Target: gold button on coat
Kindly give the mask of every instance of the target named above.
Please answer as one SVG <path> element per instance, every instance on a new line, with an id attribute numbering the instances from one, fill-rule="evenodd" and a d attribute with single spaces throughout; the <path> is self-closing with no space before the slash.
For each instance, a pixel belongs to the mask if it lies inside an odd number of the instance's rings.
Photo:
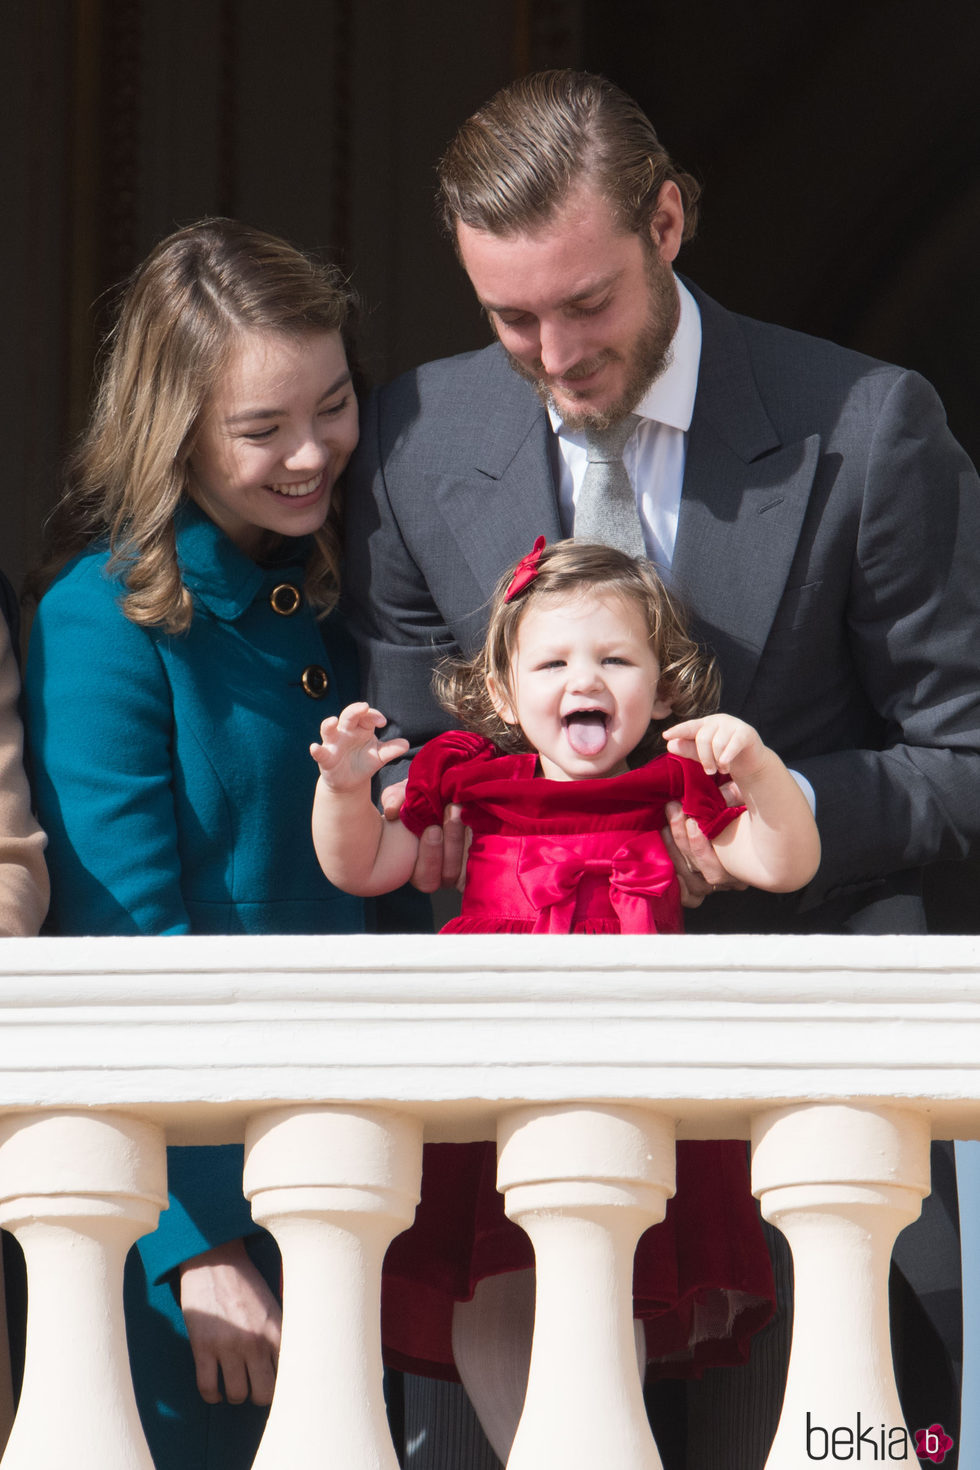
<path id="1" fill-rule="evenodd" d="M 310 665 L 302 671 L 301 682 L 304 692 L 313 699 L 320 699 L 326 694 L 329 686 L 329 678 L 326 672 L 320 665 Z"/>
<path id="2" fill-rule="evenodd" d="M 274 612 L 282 616 L 290 616 L 296 612 L 302 603 L 302 595 L 299 589 L 293 584 L 284 581 L 273 589 L 270 595 L 270 604 Z"/>

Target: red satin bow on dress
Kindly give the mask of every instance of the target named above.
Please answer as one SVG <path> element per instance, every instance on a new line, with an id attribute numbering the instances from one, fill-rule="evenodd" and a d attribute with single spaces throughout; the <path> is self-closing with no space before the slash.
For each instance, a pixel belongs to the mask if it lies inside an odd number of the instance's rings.
<path id="1" fill-rule="evenodd" d="M 503 598 L 504 602 L 508 603 L 534 580 L 538 574 L 538 564 L 546 544 L 545 536 L 539 536 L 536 540 L 531 551 L 518 562 Z"/>
<path id="2" fill-rule="evenodd" d="M 588 857 L 547 841 L 536 842 L 523 852 L 518 862 L 518 877 L 524 893 L 539 911 L 533 932 L 570 933 L 574 922 L 578 889 L 586 874 L 608 875 L 610 900 L 624 933 L 655 933 L 657 929 L 652 910 L 652 900 L 668 891 L 675 880 L 675 869 L 666 851 L 652 834 L 644 833 L 626 841 L 612 856 L 598 858 Z"/>

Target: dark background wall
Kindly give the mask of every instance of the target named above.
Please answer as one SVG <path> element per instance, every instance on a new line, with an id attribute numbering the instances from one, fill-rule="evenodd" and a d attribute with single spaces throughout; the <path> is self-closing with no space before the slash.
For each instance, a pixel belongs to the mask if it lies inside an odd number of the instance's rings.
<path id="1" fill-rule="evenodd" d="M 486 333 L 461 274 L 432 217 L 433 165 L 456 123 L 509 77 L 536 66 L 574 64 L 605 72 L 639 97 L 678 159 L 705 185 L 702 230 L 681 266 L 725 304 L 917 367 L 938 385 L 960 439 L 978 457 L 980 186 L 980 7 L 966 0 L 755 0 L 740 6 L 718 0 L 467 0 L 192 0 L 6 0 L 2 73 L 6 118 L 0 173 L 6 225 L 0 244 L 6 338 L 0 370 L 0 427 L 7 450 L 0 506 L 0 560 L 17 579 L 33 553 L 65 447 L 84 416 L 95 346 L 106 320 L 106 292 L 163 233 L 209 212 L 232 213 L 311 246 L 326 246 L 347 262 L 365 302 L 362 349 L 368 372 L 379 380 L 420 360 L 482 343 Z"/>
<path id="2" fill-rule="evenodd" d="M 640 0 L 607 0 L 600 12 L 587 7 L 585 46 L 590 66 L 607 72 L 646 103 L 668 146 L 704 181 L 705 193 L 702 233 L 684 257 L 684 268 L 729 306 L 836 340 L 922 371 L 939 386 L 958 435 L 980 457 L 978 328 L 980 324 L 980 6 L 919 0 L 754 0 L 748 5 L 651 5 Z M 633 49 L 629 37 L 641 35 L 645 44 Z"/>

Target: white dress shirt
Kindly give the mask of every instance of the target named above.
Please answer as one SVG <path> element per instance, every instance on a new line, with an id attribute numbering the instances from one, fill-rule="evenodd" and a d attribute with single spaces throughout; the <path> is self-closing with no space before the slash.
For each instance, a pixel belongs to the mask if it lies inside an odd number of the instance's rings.
<path id="1" fill-rule="evenodd" d="M 642 419 L 624 450 L 624 463 L 634 488 L 648 557 L 665 573 L 672 563 L 685 466 L 687 436 L 694 410 L 702 340 L 700 312 L 690 292 L 677 280 L 680 313 L 665 369 L 646 392 L 633 411 Z M 572 535 L 575 502 L 586 471 L 587 452 L 584 432 L 565 429 L 560 414 L 548 407 L 557 451 L 559 512 L 564 535 Z"/>

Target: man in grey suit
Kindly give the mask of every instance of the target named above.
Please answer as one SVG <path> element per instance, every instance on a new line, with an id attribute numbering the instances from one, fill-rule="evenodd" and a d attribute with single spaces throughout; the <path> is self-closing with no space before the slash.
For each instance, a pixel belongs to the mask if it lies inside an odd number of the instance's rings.
<path id="1" fill-rule="evenodd" d="M 750 721 L 793 768 L 813 803 L 823 845 L 821 868 L 807 890 L 791 896 L 723 892 L 726 876 L 676 813 L 671 825 L 689 904 L 705 900 L 687 927 L 706 931 L 925 932 L 920 870 L 937 859 L 963 856 L 980 835 L 980 487 L 932 389 L 916 375 L 802 335 L 733 315 L 674 274 L 674 262 L 696 219 L 697 185 L 673 164 L 638 105 L 602 78 L 560 71 L 524 78 L 507 88 L 464 124 L 440 165 L 441 202 L 461 260 L 499 340 L 482 352 L 423 366 L 377 393 L 365 408 L 360 449 L 350 475 L 347 583 L 367 681 L 366 696 L 415 744 L 446 725 L 428 690 L 430 669 L 440 654 L 479 645 L 490 591 L 502 570 L 543 534 L 550 540 L 573 533 L 589 434 L 634 413 L 639 419 L 625 453 L 646 549 L 689 605 L 699 636 L 717 653 L 723 677 L 723 708 Z M 905 1242 L 896 1259 L 908 1277 L 927 1265 L 914 1330 L 956 1336 L 955 1190 L 932 1205 L 930 1260 Z M 955 1372 L 929 1386 L 931 1423 L 953 1410 Z M 904 1277 L 895 1285 L 895 1315 L 902 1313 Z"/>

